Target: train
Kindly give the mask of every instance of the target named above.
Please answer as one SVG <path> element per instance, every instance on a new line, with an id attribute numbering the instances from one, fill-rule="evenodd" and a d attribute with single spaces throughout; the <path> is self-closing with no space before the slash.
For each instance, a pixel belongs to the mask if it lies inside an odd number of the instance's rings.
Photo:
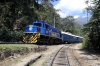
<path id="1" fill-rule="evenodd" d="M 84 38 L 76 35 L 72 35 L 74 34 L 67 32 L 63 32 L 62 30 L 62 43 L 82 43 Z"/>
<path id="2" fill-rule="evenodd" d="M 59 30 L 56 28 L 55 28 L 52 26 L 43 21 L 36 20 L 32 22 L 32 24 L 26 26 L 25 32 L 23 34 L 23 42 L 25 43 L 29 43 L 44 44 L 54 44 L 69 43 L 77 43 L 75 42 L 79 43 L 77 42 L 82 42 L 83 38 L 78 36 L 76 36 L 72 34 L 68 34 L 67 32 L 63 32 Z"/>

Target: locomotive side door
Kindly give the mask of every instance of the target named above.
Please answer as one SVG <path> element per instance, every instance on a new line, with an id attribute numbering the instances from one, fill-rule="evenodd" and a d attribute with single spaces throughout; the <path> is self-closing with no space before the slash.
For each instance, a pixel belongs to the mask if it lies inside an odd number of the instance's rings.
<path id="1" fill-rule="evenodd" d="M 47 24 L 45 24 L 45 31 L 46 35 L 50 36 L 49 35 L 49 25 Z"/>

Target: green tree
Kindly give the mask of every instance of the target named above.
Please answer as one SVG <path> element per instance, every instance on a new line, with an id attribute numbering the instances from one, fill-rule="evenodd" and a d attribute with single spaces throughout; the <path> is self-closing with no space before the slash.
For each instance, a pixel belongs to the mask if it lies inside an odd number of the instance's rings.
<path id="1" fill-rule="evenodd" d="M 54 8 L 53 7 L 51 3 L 51 1 L 56 1 L 54 0 L 47 0 L 49 1 L 45 0 L 3 0 L 5 1 L 0 1 L 0 29 L 3 29 L 5 26 L 5 30 L 10 33 L 10 32 L 12 33 L 7 35 L 12 36 L 13 35 L 15 30 L 18 29 L 20 29 L 20 31 L 25 30 L 26 25 L 30 24 L 35 20 L 37 19 L 46 21 L 47 22 L 50 24 L 54 23 L 53 22 L 53 18 L 52 20 L 53 16 L 54 15 L 50 13 L 56 13 Z M 1 35 L 2 33 L 1 37 L 3 37 L 3 33 L 5 34 L 7 34 L 3 32 L 5 31 L 2 31 L 4 30 L 0 31 Z M 43 2 L 48 2 L 44 5 L 47 5 L 45 6 L 41 3 Z M 16 32 L 15 36 L 16 34 L 16 36 L 20 35 L 21 36 L 20 34 Z M 2 38 L 0 39 L 1 41 L 2 39 Z M 7 36 L 5 37 L 8 38 Z M 40 5 L 39 3 L 40 1 Z"/>
<path id="2" fill-rule="evenodd" d="M 88 47 L 87 48 L 89 48 L 89 49 L 100 50 L 100 43 L 99 40 L 100 40 L 100 1 L 97 0 L 93 1 L 93 3 L 95 6 L 93 6 L 91 11 L 92 11 L 93 15 L 92 15 L 92 18 L 90 19 L 89 23 L 86 24 L 86 25 L 84 25 L 84 31 L 85 31 L 85 33 L 89 33 L 88 36 L 89 37 L 89 41 L 87 41 L 87 43 L 86 43 Z M 88 44 L 89 43 L 89 44 Z"/>
<path id="3" fill-rule="evenodd" d="M 62 26 L 63 26 L 62 30 L 68 32 L 70 32 L 76 35 L 81 35 L 81 29 L 82 27 L 76 23 L 75 24 L 73 16 L 67 16 L 67 17 L 62 19 Z"/>

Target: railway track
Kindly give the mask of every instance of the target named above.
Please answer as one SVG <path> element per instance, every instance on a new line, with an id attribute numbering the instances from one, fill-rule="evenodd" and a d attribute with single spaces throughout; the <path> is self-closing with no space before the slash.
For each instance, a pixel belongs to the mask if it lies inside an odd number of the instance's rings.
<path id="1" fill-rule="evenodd" d="M 69 45 L 67 45 L 60 48 L 53 56 L 54 57 L 51 57 L 50 61 L 47 62 L 47 65 L 44 66 L 82 66 L 82 64 L 79 59 L 75 56 L 73 47 L 75 46 L 72 44 Z"/>
<path id="2" fill-rule="evenodd" d="M 67 47 L 68 55 L 70 63 L 70 66 L 82 66 L 82 65 L 81 61 L 77 58 L 75 54 L 73 46 L 74 48 L 75 44 L 72 44 Z"/>
<path id="3" fill-rule="evenodd" d="M 50 66 L 70 66 L 69 60 L 67 54 L 67 50 L 65 49 L 68 49 L 64 46 L 65 47 L 60 48 L 55 54 L 53 58 L 50 63 Z"/>

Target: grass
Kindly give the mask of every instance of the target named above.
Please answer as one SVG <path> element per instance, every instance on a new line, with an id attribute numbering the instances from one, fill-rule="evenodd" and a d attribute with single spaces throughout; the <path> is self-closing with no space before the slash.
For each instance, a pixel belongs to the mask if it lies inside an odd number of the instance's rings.
<path id="1" fill-rule="evenodd" d="M 28 48 L 25 46 L 0 46 L 0 50 L 8 50 L 6 49 L 11 50 L 18 50 L 24 48 Z"/>

